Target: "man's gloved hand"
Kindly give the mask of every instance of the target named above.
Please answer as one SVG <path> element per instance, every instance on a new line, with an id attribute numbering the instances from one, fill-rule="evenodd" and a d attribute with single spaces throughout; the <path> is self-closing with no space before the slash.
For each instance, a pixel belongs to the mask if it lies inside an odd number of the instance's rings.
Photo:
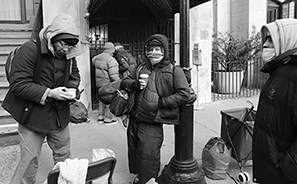
<path id="1" fill-rule="evenodd" d="M 162 101 L 162 99 L 160 97 L 158 100 L 158 109 L 160 109 L 164 108 Z"/>
<path id="2" fill-rule="evenodd" d="M 84 88 L 81 92 L 79 89 L 76 89 L 76 95 L 75 99 L 79 100 L 82 92 L 84 91 Z"/>
<path id="3" fill-rule="evenodd" d="M 141 85 L 140 86 L 140 82 L 137 80 L 136 80 L 132 83 L 132 87 L 136 90 L 139 90 Z"/>

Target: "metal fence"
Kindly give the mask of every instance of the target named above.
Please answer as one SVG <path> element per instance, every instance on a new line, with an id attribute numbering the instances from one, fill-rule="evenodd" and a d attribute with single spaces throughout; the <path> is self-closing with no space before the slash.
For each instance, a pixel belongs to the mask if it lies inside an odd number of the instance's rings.
<path id="1" fill-rule="evenodd" d="M 216 101 L 218 100 L 235 98 L 244 97 L 250 97 L 259 94 L 263 85 L 268 78 L 268 75 L 259 71 L 264 64 L 260 57 L 248 62 L 244 70 L 236 70 L 229 72 L 224 71 L 220 67 L 220 63 L 213 64 L 212 69 L 212 101 Z"/>

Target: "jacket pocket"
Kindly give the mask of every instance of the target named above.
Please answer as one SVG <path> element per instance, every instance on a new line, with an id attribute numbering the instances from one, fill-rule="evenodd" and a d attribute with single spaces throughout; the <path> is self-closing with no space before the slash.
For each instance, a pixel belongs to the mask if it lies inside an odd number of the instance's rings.
<path id="1" fill-rule="evenodd" d="M 22 124 L 26 124 L 28 120 L 28 119 L 31 115 L 32 109 L 34 105 L 34 102 L 32 102 L 16 96 L 9 90 L 2 104 L 2 107 L 11 114 L 11 115 L 18 123 Z"/>
<path id="2" fill-rule="evenodd" d="M 32 109 L 34 108 L 34 104 L 31 102 L 27 101 L 28 104 L 24 107 L 24 111 L 21 119 L 19 123 L 22 124 L 26 124 L 30 118 L 33 110 Z"/>
<path id="3" fill-rule="evenodd" d="M 175 108 L 169 109 L 160 109 L 158 110 L 155 118 L 154 121 L 158 123 L 167 124 L 175 124 L 173 125 L 179 124 L 179 107 Z"/>
<path id="4" fill-rule="evenodd" d="M 291 155 L 288 153 L 286 153 L 280 161 L 278 165 L 279 165 L 285 178 L 286 178 L 290 181 L 295 182 L 293 183 L 297 182 L 297 166 Z"/>

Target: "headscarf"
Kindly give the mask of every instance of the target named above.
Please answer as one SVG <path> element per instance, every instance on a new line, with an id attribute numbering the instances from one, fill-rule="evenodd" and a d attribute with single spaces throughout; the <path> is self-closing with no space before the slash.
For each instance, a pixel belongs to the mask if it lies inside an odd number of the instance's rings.
<path id="1" fill-rule="evenodd" d="M 295 19 L 280 19 L 273 22 L 263 26 L 261 30 L 262 38 L 262 46 L 264 43 L 267 35 L 267 31 L 269 31 L 271 35 L 275 50 L 276 56 L 278 56 L 286 52 L 295 48 L 297 48 L 297 37 L 296 33 L 297 29 L 297 20 Z"/>

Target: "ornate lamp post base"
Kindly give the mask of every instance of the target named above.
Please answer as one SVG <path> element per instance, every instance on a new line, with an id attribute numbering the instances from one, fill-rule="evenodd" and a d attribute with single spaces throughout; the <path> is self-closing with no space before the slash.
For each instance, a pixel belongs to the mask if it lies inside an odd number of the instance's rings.
<path id="1" fill-rule="evenodd" d="M 158 179 L 158 183 L 163 184 L 186 184 L 184 183 L 193 184 L 206 184 L 204 177 L 204 173 L 202 169 L 200 168 L 199 167 L 197 162 L 195 158 L 194 157 L 190 160 L 184 161 L 180 161 L 176 160 L 174 155 L 169 164 L 165 166 L 160 177 Z"/>

